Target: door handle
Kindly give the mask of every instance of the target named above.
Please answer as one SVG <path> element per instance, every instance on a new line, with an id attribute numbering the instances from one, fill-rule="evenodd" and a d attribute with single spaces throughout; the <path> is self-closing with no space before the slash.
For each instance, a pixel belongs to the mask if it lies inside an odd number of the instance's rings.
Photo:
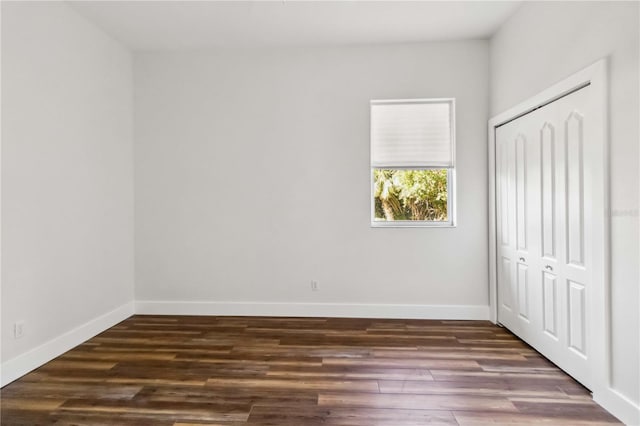
<path id="1" fill-rule="evenodd" d="M 553 271 L 553 267 L 549 265 L 546 265 L 545 268 L 546 269 L 550 271 Z"/>
<path id="2" fill-rule="evenodd" d="M 526 261 L 524 257 L 520 257 L 519 260 L 519 261 L 524 262 Z"/>

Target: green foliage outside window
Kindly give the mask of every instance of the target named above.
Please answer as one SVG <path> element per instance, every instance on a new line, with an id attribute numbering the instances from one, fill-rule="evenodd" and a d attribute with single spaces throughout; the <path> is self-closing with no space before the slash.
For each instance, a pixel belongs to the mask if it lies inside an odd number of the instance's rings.
<path id="1" fill-rule="evenodd" d="M 375 220 L 386 221 L 409 220 L 414 221 L 447 221 L 447 182 L 448 174 L 446 169 L 407 170 L 397 169 L 374 169 Z"/>

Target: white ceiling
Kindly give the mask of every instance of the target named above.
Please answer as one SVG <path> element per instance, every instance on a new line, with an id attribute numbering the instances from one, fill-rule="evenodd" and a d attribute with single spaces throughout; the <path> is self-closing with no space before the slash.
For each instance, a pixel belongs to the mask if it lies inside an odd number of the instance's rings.
<path id="1" fill-rule="evenodd" d="M 412 42 L 485 38 L 489 38 L 522 2 L 512 1 L 389 1 L 76 1 L 70 2 L 75 9 L 110 34 L 134 50 L 196 49 L 214 47 L 236 48 L 243 47 L 332 45 Z"/>

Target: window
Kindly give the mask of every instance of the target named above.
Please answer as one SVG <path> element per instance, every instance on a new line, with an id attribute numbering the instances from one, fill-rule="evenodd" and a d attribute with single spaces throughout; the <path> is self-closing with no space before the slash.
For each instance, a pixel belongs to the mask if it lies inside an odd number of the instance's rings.
<path id="1" fill-rule="evenodd" d="M 373 227 L 422 226 L 454 226 L 455 150 L 455 104 L 453 99 L 417 99 L 413 100 L 371 100 L 371 221 Z"/>

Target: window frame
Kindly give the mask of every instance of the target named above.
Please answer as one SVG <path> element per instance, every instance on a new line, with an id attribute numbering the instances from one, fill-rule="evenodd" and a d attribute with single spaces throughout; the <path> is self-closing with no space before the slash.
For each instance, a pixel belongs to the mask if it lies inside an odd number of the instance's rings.
<path id="1" fill-rule="evenodd" d="M 372 133 L 371 129 L 373 125 L 370 111 L 370 131 L 369 146 L 370 156 L 369 163 L 370 185 L 370 226 L 373 228 L 424 228 L 439 227 L 452 228 L 457 226 L 456 215 L 456 163 L 455 98 L 424 98 L 420 99 L 406 99 L 370 100 L 370 106 L 376 104 L 401 104 L 424 103 L 448 103 L 450 106 L 450 119 L 452 163 L 452 167 L 447 168 L 447 221 L 415 220 L 400 220 L 388 221 L 375 219 L 375 188 L 374 169 L 399 170 L 427 170 L 431 169 L 440 170 L 445 167 L 413 167 L 373 166 L 373 156 L 371 140 Z"/>

